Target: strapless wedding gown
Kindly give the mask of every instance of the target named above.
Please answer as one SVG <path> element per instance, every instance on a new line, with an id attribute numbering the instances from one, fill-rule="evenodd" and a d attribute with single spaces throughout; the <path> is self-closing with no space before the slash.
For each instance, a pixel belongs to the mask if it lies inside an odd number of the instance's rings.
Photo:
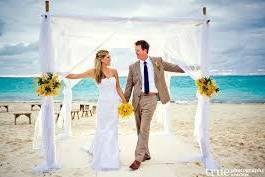
<path id="1" fill-rule="evenodd" d="M 107 170 L 115 170 L 119 169 L 120 165 L 119 151 L 118 142 L 118 111 L 117 109 L 120 102 L 119 97 L 116 90 L 116 79 L 113 77 L 109 78 L 104 78 L 98 86 L 99 90 L 99 96 L 97 106 L 97 124 L 96 133 L 93 141 L 89 149 L 89 153 L 91 154 L 91 166 L 93 169 L 102 171 Z"/>

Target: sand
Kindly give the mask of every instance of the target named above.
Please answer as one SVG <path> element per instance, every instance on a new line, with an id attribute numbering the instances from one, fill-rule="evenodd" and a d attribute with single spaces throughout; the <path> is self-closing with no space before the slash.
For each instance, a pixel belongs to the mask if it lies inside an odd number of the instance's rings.
<path id="1" fill-rule="evenodd" d="M 150 148 L 152 159 L 144 163 L 138 171 L 130 171 L 128 167 L 133 160 L 134 150 L 136 142 L 136 131 L 133 119 L 120 121 L 119 130 L 119 141 L 121 153 L 121 168 L 119 171 L 105 172 L 96 172 L 91 169 L 88 162 L 89 156 L 80 148 L 84 142 L 89 143 L 93 138 L 96 124 L 95 117 L 83 117 L 79 119 L 75 118 L 72 122 L 73 137 L 66 141 L 57 143 L 57 150 L 58 160 L 62 167 L 61 169 L 47 173 L 36 174 L 32 171 L 33 167 L 41 163 L 42 159 L 39 151 L 32 149 L 32 140 L 34 128 L 34 124 L 38 111 L 30 111 L 30 102 L 1 102 L 0 105 L 9 105 L 9 112 L 0 112 L 0 176 L 7 177 L 53 176 L 55 177 L 64 176 L 68 177 L 73 176 L 142 176 L 146 177 L 165 176 L 176 176 L 180 177 L 201 176 L 206 176 L 203 164 L 199 161 L 187 162 L 181 161 L 188 155 L 194 156 L 199 154 L 199 148 L 193 136 L 193 124 L 196 106 L 195 104 L 181 104 L 171 103 L 172 116 L 171 123 L 170 134 L 161 134 L 163 128 L 155 118 L 151 125 Z M 265 104 L 223 104 L 215 103 L 210 106 L 211 121 L 210 119 L 211 144 L 214 157 L 220 165 L 221 169 L 263 169 L 264 173 L 249 173 L 248 176 L 265 176 Z M 27 117 L 20 117 L 17 121 L 17 125 L 14 125 L 14 112 L 32 112 L 33 123 L 29 126 Z M 77 109 L 80 102 L 75 102 L 72 108 Z M 55 106 L 55 111 L 59 109 L 58 102 Z M 59 128 L 56 132 L 60 132 Z"/>

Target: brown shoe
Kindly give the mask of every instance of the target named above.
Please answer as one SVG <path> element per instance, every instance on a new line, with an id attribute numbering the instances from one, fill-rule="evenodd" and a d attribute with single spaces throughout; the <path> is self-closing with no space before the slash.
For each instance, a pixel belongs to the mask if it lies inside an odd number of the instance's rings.
<path id="1" fill-rule="evenodd" d="M 137 170 L 140 166 L 141 164 L 142 163 L 136 160 L 130 165 L 130 168 L 133 170 Z"/>
<path id="2" fill-rule="evenodd" d="M 144 156 L 143 161 L 143 162 L 147 160 L 150 160 L 152 158 L 149 156 Z"/>

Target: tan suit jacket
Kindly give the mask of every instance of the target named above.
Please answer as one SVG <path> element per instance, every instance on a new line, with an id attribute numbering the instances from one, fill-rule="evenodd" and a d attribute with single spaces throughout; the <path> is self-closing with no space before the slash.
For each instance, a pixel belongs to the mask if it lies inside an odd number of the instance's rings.
<path id="1" fill-rule="evenodd" d="M 164 73 L 165 71 L 174 72 L 179 72 L 183 73 L 184 71 L 177 65 L 163 61 L 161 57 L 150 57 L 151 60 L 153 64 L 154 72 L 154 77 L 155 85 L 158 91 L 158 95 L 159 99 L 162 103 L 162 104 L 166 104 L 170 99 L 169 92 L 166 83 Z M 129 101 L 132 92 L 133 90 L 133 95 L 132 102 L 134 109 L 138 109 L 137 108 L 142 90 L 142 78 L 140 68 L 140 60 L 129 66 L 129 72 L 127 80 L 127 82 L 124 95 L 125 95 L 126 100 Z"/>

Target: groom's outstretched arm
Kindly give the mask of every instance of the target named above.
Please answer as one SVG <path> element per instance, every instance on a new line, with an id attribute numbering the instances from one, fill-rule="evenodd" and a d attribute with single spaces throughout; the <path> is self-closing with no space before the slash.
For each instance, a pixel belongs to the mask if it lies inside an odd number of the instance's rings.
<path id="1" fill-rule="evenodd" d="M 124 94 L 126 101 L 129 102 L 133 87 L 133 77 L 132 70 L 132 66 L 130 66 L 129 69 L 129 74 L 128 74 L 126 86 Z"/>
<path id="2" fill-rule="evenodd" d="M 165 71 L 174 72 L 184 73 L 184 70 L 179 67 L 178 65 L 170 63 L 165 61 L 161 58 L 161 62 L 163 66 Z"/>

